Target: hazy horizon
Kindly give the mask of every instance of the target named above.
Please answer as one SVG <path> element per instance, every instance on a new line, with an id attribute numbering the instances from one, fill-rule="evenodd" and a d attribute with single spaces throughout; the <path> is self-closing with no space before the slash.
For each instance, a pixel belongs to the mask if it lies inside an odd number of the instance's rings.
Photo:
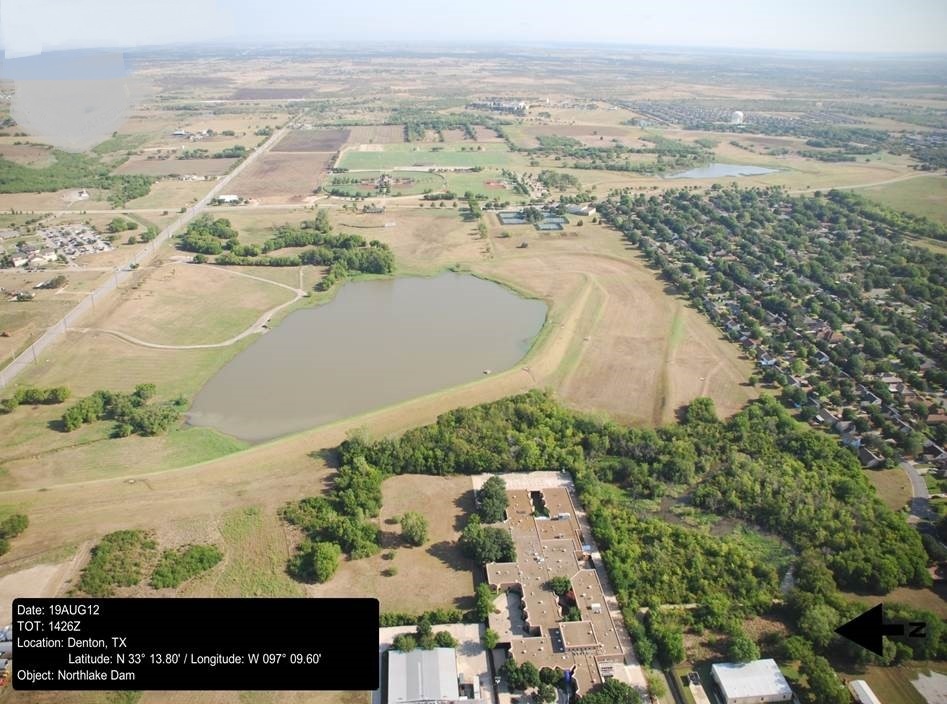
<path id="1" fill-rule="evenodd" d="M 350 6 L 319 7 L 302 0 L 272 0 L 264 4 L 248 0 L 138 0 L 133 6 L 120 0 L 4 0 L 0 6 L 0 47 L 7 59 L 60 50 L 192 44 L 377 43 L 445 45 L 593 45 L 652 48 L 884 55 L 947 54 L 947 4 L 938 0 L 906 0 L 897 4 L 878 0 L 839 0 L 833 3 L 804 0 L 783 7 L 745 0 L 717 3 L 670 0 L 660 4 L 614 0 L 592 0 L 580 6 L 555 0 L 511 6 L 498 0 L 483 0 L 474 11 L 459 12 L 427 0 L 406 0 L 396 6 L 371 0 Z"/>

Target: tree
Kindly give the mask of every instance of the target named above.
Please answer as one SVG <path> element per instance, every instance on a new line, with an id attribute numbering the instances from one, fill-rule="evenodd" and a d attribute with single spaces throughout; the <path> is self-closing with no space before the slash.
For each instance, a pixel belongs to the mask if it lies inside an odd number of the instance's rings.
<path id="1" fill-rule="evenodd" d="M 610 678 L 581 699 L 581 704 L 641 704 L 641 698 L 637 691 L 627 684 L 615 678 Z"/>
<path id="2" fill-rule="evenodd" d="M 564 576 L 558 576 L 552 578 L 547 582 L 547 586 L 552 592 L 561 597 L 571 590 L 571 582 L 569 578 Z"/>
<path id="3" fill-rule="evenodd" d="M 648 689 L 652 696 L 659 699 L 665 696 L 668 693 L 667 682 L 663 674 L 659 672 L 651 670 L 646 671 L 646 677 Z"/>
<path id="4" fill-rule="evenodd" d="M 450 648 L 456 648 L 459 642 L 447 631 L 441 631 L 436 634 L 434 639 L 437 647 Z"/>
<path id="5" fill-rule="evenodd" d="M 806 610 L 798 621 L 799 628 L 803 635 L 813 642 L 817 647 L 825 648 L 834 637 L 834 632 L 842 620 L 836 610 L 828 604 L 819 603 Z"/>
<path id="6" fill-rule="evenodd" d="M 802 662 L 800 668 L 800 673 L 806 677 L 808 682 L 808 695 L 807 700 L 813 704 L 848 704 L 851 700 L 849 693 L 842 684 L 826 659 L 821 656 L 814 656 Z"/>
<path id="7" fill-rule="evenodd" d="M 563 676 L 562 671 L 548 667 L 544 667 L 540 669 L 540 679 L 543 684 L 556 685 L 563 680 Z"/>
<path id="8" fill-rule="evenodd" d="M 416 512 L 407 512 L 400 518 L 400 523 L 402 531 L 402 538 L 411 545 L 419 546 L 425 543 L 428 537 L 428 523 L 425 517 Z"/>
<path id="9" fill-rule="evenodd" d="M 744 634 L 738 634 L 732 638 L 729 646 L 728 653 L 730 658 L 733 662 L 742 663 L 748 662 L 759 659 L 760 655 L 760 651 L 756 643 Z"/>
<path id="10" fill-rule="evenodd" d="M 484 523 L 495 523 L 504 520 L 508 501 L 505 482 L 502 478 L 495 475 L 486 480 L 478 493 L 479 505 L 479 513 Z"/>
<path id="11" fill-rule="evenodd" d="M 482 641 L 483 643 L 483 647 L 487 650 L 491 650 L 497 647 L 499 640 L 499 636 L 496 631 L 490 628 L 487 628 L 484 633 Z"/>
<path id="12" fill-rule="evenodd" d="M 306 538 L 299 547 L 295 556 L 290 560 L 289 567 L 290 573 L 302 580 L 322 583 L 330 579 L 338 567 L 341 554 L 340 546 L 332 542 L 321 541 L 317 542 Z"/>
<path id="13" fill-rule="evenodd" d="M 538 694 L 541 701 L 550 704 L 557 701 L 558 695 L 554 686 L 543 682 L 539 687 Z"/>
<path id="14" fill-rule="evenodd" d="M 532 662 L 526 661 L 520 667 L 520 677 L 525 689 L 539 687 L 541 683 L 539 670 Z"/>
<path id="15" fill-rule="evenodd" d="M 474 516 L 462 533 L 460 545 L 466 555 L 481 564 L 492 562 L 515 562 L 515 546 L 509 532 L 501 528 L 481 525 L 477 516 Z"/>
<path id="16" fill-rule="evenodd" d="M 411 652 L 417 648 L 417 642 L 413 634 L 406 633 L 404 634 L 400 634 L 395 637 L 393 641 L 393 648 L 401 652 Z"/>
<path id="17" fill-rule="evenodd" d="M 487 622 L 490 614 L 494 613 L 494 603 L 497 595 L 488 583 L 482 582 L 476 586 L 475 595 L 475 611 L 479 621 Z"/>

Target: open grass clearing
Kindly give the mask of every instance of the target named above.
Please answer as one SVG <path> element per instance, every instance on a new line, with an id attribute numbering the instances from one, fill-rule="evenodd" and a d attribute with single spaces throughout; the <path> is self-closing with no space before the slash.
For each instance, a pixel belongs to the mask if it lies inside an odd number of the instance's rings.
<path id="1" fill-rule="evenodd" d="M 130 201 L 125 206 L 130 209 L 149 208 L 161 208 L 174 210 L 194 204 L 214 186 L 212 181 L 184 181 L 168 179 L 159 181 L 153 184 L 149 193 L 141 198 Z"/>
<path id="2" fill-rule="evenodd" d="M 866 476 L 875 488 L 879 496 L 886 505 L 893 510 L 898 511 L 902 510 L 912 498 L 911 484 L 905 472 L 899 467 L 888 469 L 878 469 L 866 470 Z"/>
<path id="3" fill-rule="evenodd" d="M 374 596 L 380 599 L 382 611 L 404 611 L 416 613 L 440 607 L 472 608 L 474 565 L 461 554 L 456 542 L 468 514 L 474 511 L 472 487 L 469 477 L 426 477 L 418 475 L 403 475 L 386 479 L 383 485 L 383 504 L 378 526 L 382 531 L 382 552 L 369 558 L 343 561 L 335 575 L 325 584 L 307 587 L 310 596 Z M 425 516 L 429 523 L 429 541 L 422 546 L 416 547 L 405 545 L 400 536 L 400 526 L 392 521 L 407 511 L 415 511 Z M 398 572 L 393 576 L 385 576 L 382 572 L 393 567 Z M 388 552 L 394 552 L 393 559 L 384 559 Z M 417 585 L 428 585 L 428 589 L 419 589 Z"/>
<path id="4" fill-rule="evenodd" d="M 930 175 L 880 186 L 862 189 L 860 194 L 893 208 L 924 216 L 947 225 L 947 178 L 939 175 Z"/>

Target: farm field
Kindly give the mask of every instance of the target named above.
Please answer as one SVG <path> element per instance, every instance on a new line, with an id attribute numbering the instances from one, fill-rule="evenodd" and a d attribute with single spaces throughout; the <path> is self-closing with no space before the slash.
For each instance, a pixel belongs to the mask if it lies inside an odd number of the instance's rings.
<path id="1" fill-rule="evenodd" d="M 349 134 L 347 146 L 356 146 L 364 144 L 394 144 L 404 141 L 404 125 L 359 125 L 349 128 Z"/>
<path id="2" fill-rule="evenodd" d="M 343 153 L 338 163 L 338 167 L 352 170 L 370 170 L 393 169 L 408 167 L 505 167 L 513 164 L 513 156 L 503 144 L 493 143 L 480 144 L 471 142 L 463 144 L 441 145 L 431 146 L 412 143 L 363 145 L 347 148 Z"/>
<path id="3" fill-rule="evenodd" d="M 229 190 L 242 197 L 265 203 L 301 203 L 311 197 L 315 189 L 321 184 L 330 165 L 332 154 L 313 152 L 304 154 L 300 153 L 270 153 L 264 155 L 245 170 L 230 184 Z"/>
<path id="4" fill-rule="evenodd" d="M 273 148 L 273 152 L 335 152 L 349 139 L 349 129 L 315 129 L 313 130 L 293 130 L 287 133 Z"/>

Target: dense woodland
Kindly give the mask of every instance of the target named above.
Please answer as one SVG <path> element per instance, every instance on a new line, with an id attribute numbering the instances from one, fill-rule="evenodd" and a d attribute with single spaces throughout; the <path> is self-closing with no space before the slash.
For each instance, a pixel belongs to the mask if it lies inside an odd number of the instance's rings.
<path id="1" fill-rule="evenodd" d="M 863 610 L 863 605 L 846 600 L 840 589 L 883 595 L 897 586 L 929 586 L 928 559 L 917 532 L 879 500 L 853 453 L 822 433 L 796 421 L 776 400 L 766 396 L 725 422 L 719 421 L 709 399 L 698 399 L 685 411 L 683 424 L 654 429 L 630 428 L 571 412 L 540 391 L 442 415 L 435 424 L 406 432 L 399 438 L 368 442 L 359 438 L 348 439 L 338 450 L 344 467 L 360 461 L 382 475 L 414 473 L 441 475 L 564 469 L 571 471 L 642 660 L 675 663 L 684 658 L 682 629 L 712 628 L 731 638 L 733 652 L 753 654 L 755 646 L 740 630 L 744 617 L 772 612 L 785 620 L 796 636 L 775 654 L 799 662 L 815 675 L 807 701 L 832 701 L 837 680 L 824 677 L 827 655 L 858 664 L 899 662 L 905 658 L 947 658 L 947 630 L 936 616 L 899 606 L 892 611 L 927 621 L 932 634 L 928 641 L 893 640 L 883 659 L 846 645 L 833 635 L 834 628 Z M 721 517 L 738 518 L 787 542 L 796 553 L 792 563 L 795 587 L 781 589 L 776 568 L 736 532 L 722 535 L 657 517 L 641 500 L 663 496 L 702 512 L 712 524 Z M 700 607 L 671 617 L 653 609 L 659 605 L 695 603 Z M 647 616 L 639 614 L 640 607 L 652 607 Z"/>
<path id="2" fill-rule="evenodd" d="M 378 240 L 366 241 L 362 236 L 351 234 L 332 234 L 326 211 L 317 211 L 313 221 L 304 222 L 300 227 L 282 226 L 275 229 L 274 234 L 261 245 L 238 243 L 239 234 L 224 217 L 215 219 L 206 214 L 191 222 L 179 240 L 179 247 L 183 250 L 196 253 L 195 262 L 208 262 L 208 255 L 215 256 L 214 263 L 220 265 L 273 266 L 279 267 L 308 265 L 327 266 L 330 270 L 317 287 L 321 290 L 328 289 L 337 281 L 353 273 L 388 274 L 394 270 L 394 257 L 389 247 Z M 286 249 L 302 249 L 298 254 L 274 253 Z"/>
<path id="3" fill-rule="evenodd" d="M 52 152 L 55 160 L 51 165 L 39 167 L 26 166 L 0 157 L 0 193 L 50 192 L 71 188 L 100 189 L 109 191 L 108 201 L 115 208 L 124 207 L 128 201 L 147 195 L 155 179 L 149 176 L 135 175 L 111 175 L 110 171 L 114 169 L 115 164 L 105 164 L 93 156 L 54 149 Z"/>
<path id="4" fill-rule="evenodd" d="M 537 148 L 522 150 L 532 154 L 543 154 L 564 162 L 563 166 L 579 169 L 599 169 L 653 175 L 692 168 L 712 160 L 713 152 L 705 145 L 680 141 L 662 136 L 655 132 L 640 138 L 651 145 L 644 147 L 627 147 L 616 141 L 604 143 L 600 146 L 587 146 L 572 137 L 542 136 L 537 138 L 540 144 Z M 637 155 L 654 155 L 654 160 L 641 161 Z"/>

